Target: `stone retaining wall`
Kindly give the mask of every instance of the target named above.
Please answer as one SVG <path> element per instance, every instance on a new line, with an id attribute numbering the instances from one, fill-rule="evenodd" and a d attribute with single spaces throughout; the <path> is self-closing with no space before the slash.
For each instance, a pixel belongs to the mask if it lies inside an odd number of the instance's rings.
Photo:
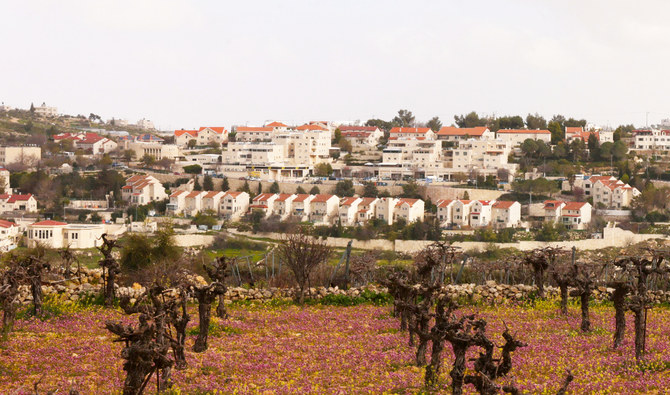
<path id="1" fill-rule="evenodd" d="M 537 292 L 537 287 L 523 284 L 513 285 L 499 284 L 494 281 L 488 281 L 481 285 L 472 284 L 444 285 L 442 292 L 452 298 L 479 303 L 494 304 L 517 303 L 534 298 Z M 44 296 L 59 295 L 65 300 L 76 301 L 92 295 L 101 293 L 102 289 L 101 269 L 88 269 L 82 268 L 81 278 L 76 274 L 71 280 L 42 285 Z M 238 300 L 266 301 L 277 298 L 290 298 L 294 296 L 295 290 L 290 288 L 275 288 L 251 289 L 240 287 L 229 287 L 226 293 L 227 304 Z M 344 295 L 352 297 L 358 296 L 365 290 L 374 293 L 387 293 L 386 288 L 371 284 L 363 287 L 345 290 L 334 287 L 314 287 L 309 289 L 309 295 L 314 298 L 320 298 L 330 295 Z M 128 296 L 132 299 L 137 298 L 147 290 L 138 284 L 129 287 L 117 287 L 117 296 Z M 609 300 L 614 290 L 612 288 L 598 287 L 593 292 L 593 298 L 600 301 Z M 655 303 L 670 302 L 670 292 L 658 291 L 650 291 L 649 294 Z M 27 304 L 33 300 L 28 286 L 20 286 L 20 303 Z M 550 299 L 559 299 L 559 291 L 558 287 L 546 286 L 545 291 L 546 297 Z M 199 276 L 193 276 L 192 283 L 204 284 L 205 280 Z"/>

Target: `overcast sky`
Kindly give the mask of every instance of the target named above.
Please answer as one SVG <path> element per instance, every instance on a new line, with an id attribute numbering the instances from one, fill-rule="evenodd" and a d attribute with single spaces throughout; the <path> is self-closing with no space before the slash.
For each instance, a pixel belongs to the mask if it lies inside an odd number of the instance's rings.
<path id="1" fill-rule="evenodd" d="M 21 108 L 45 102 L 68 114 L 100 114 L 104 119 L 123 118 L 133 122 L 144 116 L 163 129 L 240 124 L 256 125 L 272 119 L 295 123 L 308 120 L 366 120 L 373 117 L 391 119 L 400 107 L 413 111 L 419 121 L 438 115 L 446 125 L 452 123 L 454 115 L 474 110 L 488 115 L 539 113 L 547 117 L 560 113 L 605 125 L 632 123 L 643 127 L 647 111 L 651 124 L 670 117 L 668 65 L 670 60 L 670 1 L 536 1 L 445 1 L 340 0 L 220 1 L 140 0 L 18 1 L 0 0 L 0 101 Z"/>

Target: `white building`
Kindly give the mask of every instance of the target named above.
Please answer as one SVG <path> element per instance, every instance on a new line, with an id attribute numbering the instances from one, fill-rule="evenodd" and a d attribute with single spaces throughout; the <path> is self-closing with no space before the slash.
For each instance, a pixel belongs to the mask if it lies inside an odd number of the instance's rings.
<path id="1" fill-rule="evenodd" d="M 510 143 L 513 147 L 522 144 L 525 140 L 530 139 L 543 141 L 549 145 L 551 142 L 551 133 L 549 130 L 537 129 L 533 130 L 521 129 L 501 129 L 496 132 L 496 138 Z"/>
<path id="2" fill-rule="evenodd" d="M 358 222 L 358 216 L 357 218 L 359 204 L 361 203 L 363 199 L 356 197 L 346 197 L 341 200 L 338 212 L 339 214 L 339 221 L 342 225 L 347 226 L 353 225 Z"/>
<path id="3" fill-rule="evenodd" d="M 75 146 L 87 152 L 95 155 L 109 153 L 117 148 L 118 144 L 112 140 L 108 138 L 97 135 L 93 137 L 88 137 L 81 140 L 75 141 Z"/>
<path id="4" fill-rule="evenodd" d="M 310 202 L 310 211 L 309 216 L 310 222 L 318 224 L 332 224 L 338 213 L 339 199 L 336 195 L 324 194 L 316 194 Z"/>
<path id="5" fill-rule="evenodd" d="M 460 141 L 458 147 L 452 150 L 452 168 L 464 171 L 472 169 L 507 169 L 513 172 L 517 169 L 517 164 L 509 164 L 508 159 L 512 146 L 510 142 L 499 139 L 494 140 L 484 139 L 481 140 L 469 139 L 464 141 Z"/>
<path id="6" fill-rule="evenodd" d="M 389 225 L 391 225 L 394 221 L 394 210 L 398 200 L 397 198 L 389 197 L 383 197 L 379 198 L 375 206 L 375 216 L 377 220 L 382 221 Z"/>
<path id="7" fill-rule="evenodd" d="M 363 197 L 358 204 L 358 210 L 356 216 L 356 222 L 360 224 L 366 223 L 370 220 L 375 218 L 376 205 L 379 200 L 378 198 L 370 197 Z"/>
<path id="8" fill-rule="evenodd" d="M 153 130 L 156 128 L 155 127 L 152 121 L 142 118 L 137 122 L 136 126 L 144 130 Z"/>
<path id="9" fill-rule="evenodd" d="M 380 140 L 384 135 L 383 131 L 377 127 L 371 126 L 349 126 L 343 125 L 338 127 L 341 133 L 342 138 L 349 142 L 351 144 L 354 151 L 366 151 L 371 149 L 375 149 Z"/>
<path id="10" fill-rule="evenodd" d="M 43 102 L 41 106 L 37 107 L 34 107 L 34 111 L 36 115 L 43 117 L 54 117 L 58 116 L 57 109 L 56 107 L 52 107 L 46 106 L 47 105 Z"/>
<path id="11" fill-rule="evenodd" d="M 487 200 L 475 200 L 472 204 L 470 210 L 469 216 L 470 226 L 474 228 L 479 228 L 488 226 L 491 222 L 492 218 L 492 208 L 495 201 Z"/>
<path id="12" fill-rule="evenodd" d="M 192 139 L 194 140 L 196 146 L 203 146 L 213 144 L 219 145 L 228 141 L 228 136 L 229 132 L 223 127 L 201 127 L 197 130 L 175 130 L 174 135 L 176 144 L 181 147 L 186 147 Z"/>
<path id="13" fill-rule="evenodd" d="M 275 201 L 274 200 L 273 214 L 279 216 L 281 220 L 288 218 L 292 212 L 292 203 L 296 196 L 295 194 L 280 193 Z"/>
<path id="14" fill-rule="evenodd" d="M 418 168 L 422 169 L 428 173 L 434 173 L 442 166 L 440 158 L 441 150 L 441 142 L 436 140 L 409 138 L 404 137 L 400 138 L 391 137 L 382 152 L 382 159 L 384 164 L 395 164 L 409 168 Z"/>
<path id="15" fill-rule="evenodd" d="M 465 226 L 469 226 L 469 218 L 472 206 L 474 202 L 471 200 L 454 200 L 452 208 L 452 225 L 461 227 Z"/>
<path id="16" fill-rule="evenodd" d="M 253 198 L 252 204 L 248 207 L 252 210 L 262 210 L 266 218 L 272 215 L 274 208 L 274 201 L 278 198 L 279 194 L 267 193 L 262 193 Z"/>
<path id="17" fill-rule="evenodd" d="M 122 196 L 123 200 L 128 201 L 132 204 L 138 204 L 142 205 L 147 204 L 152 201 L 160 201 L 168 198 L 164 187 L 161 182 L 152 176 L 146 175 L 133 175 L 126 180 L 126 184 L 122 188 Z"/>
<path id="18" fill-rule="evenodd" d="M 18 163 L 34 166 L 41 160 L 42 156 L 41 157 L 42 152 L 41 147 L 35 146 L 7 146 L 5 147 L 0 147 L 0 165 L 6 166 L 11 164 Z"/>
<path id="19" fill-rule="evenodd" d="M 311 212 L 311 202 L 315 195 L 305 194 L 297 194 L 292 203 L 292 216 L 296 218 L 300 221 L 304 221 L 308 220 Z"/>
<path id="20" fill-rule="evenodd" d="M 635 141 L 634 148 L 638 150 L 670 150 L 670 130 L 649 129 L 651 130 L 634 130 L 633 134 Z"/>
<path id="21" fill-rule="evenodd" d="M 12 192 L 10 184 L 10 173 L 7 169 L 0 167 L 0 194 L 8 194 Z"/>
<path id="22" fill-rule="evenodd" d="M 46 220 L 27 225 L 28 245 L 30 248 L 35 247 L 38 243 L 48 248 L 68 248 L 78 249 L 93 248 L 102 245 L 101 235 L 106 232 L 103 225 L 81 224 L 69 224 L 62 222 L 50 220 Z"/>
<path id="23" fill-rule="evenodd" d="M 220 212 L 224 219 L 228 221 L 237 221 L 249 210 L 249 195 L 245 192 L 227 191 L 221 200 L 221 205 Z"/>
<path id="24" fill-rule="evenodd" d="M 17 247 L 19 238 L 21 233 L 18 225 L 13 222 L 8 221 L 4 220 L 0 220 L 0 252 L 7 252 Z"/>
<path id="25" fill-rule="evenodd" d="M 404 127 L 395 127 L 390 130 L 389 135 L 390 138 L 422 138 L 428 140 L 435 139 L 436 135 L 430 128 Z"/>
<path id="26" fill-rule="evenodd" d="M 35 198 L 32 194 L 0 194 L 0 213 L 3 213 L 15 211 L 23 211 L 29 213 L 37 212 L 37 202 Z"/>
<path id="27" fill-rule="evenodd" d="M 493 204 L 492 211 L 492 219 L 493 227 L 497 229 L 506 228 L 511 228 L 519 226 L 521 219 L 521 204 L 516 201 L 497 201 Z"/>
<path id="28" fill-rule="evenodd" d="M 425 210 L 425 204 L 423 200 L 419 199 L 401 198 L 397 202 L 394 208 L 393 222 L 397 222 L 401 219 L 408 223 L 419 221 L 423 221 Z"/>
<path id="29" fill-rule="evenodd" d="M 152 156 L 155 160 L 160 160 L 164 158 L 171 159 L 175 159 L 181 154 L 178 146 L 174 144 L 165 144 L 154 142 L 144 142 L 134 141 L 127 143 L 127 148 L 133 151 L 137 160 L 139 160 L 145 156 Z"/>

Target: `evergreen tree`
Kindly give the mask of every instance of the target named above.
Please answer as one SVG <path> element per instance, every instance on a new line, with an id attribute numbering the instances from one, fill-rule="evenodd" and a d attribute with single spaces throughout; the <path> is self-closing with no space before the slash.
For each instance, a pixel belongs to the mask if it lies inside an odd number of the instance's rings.
<path id="1" fill-rule="evenodd" d="M 309 193 L 313 195 L 320 194 L 320 188 L 319 190 L 318 186 L 314 186 L 310 189 Z"/>
<path id="2" fill-rule="evenodd" d="M 295 193 L 298 194 L 306 194 L 306 192 L 304 188 L 302 186 L 298 186 Z"/>
<path id="3" fill-rule="evenodd" d="M 257 193 L 258 195 L 262 194 L 262 184 L 260 181 L 258 184 Z"/>
<path id="4" fill-rule="evenodd" d="M 226 176 L 223 180 L 221 188 L 222 191 L 228 191 L 230 189 L 229 182 L 227 177 Z"/>
<path id="5" fill-rule="evenodd" d="M 269 191 L 271 193 L 280 193 L 280 189 L 279 185 L 277 181 L 276 181 L 270 186 Z"/>
<path id="6" fill-rule="evenodd" d="M 194 190 L 197 191 L 201 191 L 203 189 L 201 184 L 200 183 L 198 178 L 196 176 L 194 184 Z"/>
<path id="7" fill-rule="evenodd" d="M 203 185 L 203 189 L 206 191 L 210 191 L 214 190 L 214 186 L 212 177 L 210 175 L 206 175 L 204 176 Z"/>

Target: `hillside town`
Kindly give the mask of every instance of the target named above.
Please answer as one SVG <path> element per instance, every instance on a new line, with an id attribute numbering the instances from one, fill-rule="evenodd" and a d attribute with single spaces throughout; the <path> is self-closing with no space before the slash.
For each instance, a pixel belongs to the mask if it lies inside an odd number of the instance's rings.
<path id="1" fill-rule="evenodd" d="M 0 157 L 2 188 L 0 211 L 3 219 L 0 246 L 3 251 L 39 242 L 53 247 L 90 248 L 98 246 L 102 233 L 154 232 L 161 223 L 172 222 L 180 232 L 196 234 L 231 229 L 281 229 L 284 224 L 302 224 L 319 229 L 324 236 L 429 238 L 458 237 L 479 241 L 508 229 L 519 239 L 566 239 L 598 237 L 604 227 L 616 224 L 632 231 L 631 223 L 660 224 L 668 218 L 666 206 L 651 195 L 666 193 L 663 165 L 670 134 L 665 124 L 637 129 L 623 125 L 614 130 L 558 115 L 548 121 L 536 114 L 525 117 L 483 117 L 474 112 L 456 117 L 453 124 L 445 127 L 437 117 L 426 123 L 417 122 L 410 111 L 400 110 L 393 120 L 370 119 L 366 122 L 311 121 L 292 126 L 276 120 L 259 126 L 204 126 L 160 132 L 145 118 L 132 125 L 124 119 L 64 115 L 44 104 L 26 111 L 3 105 L 0 114 L 7 132 L 1 138 Z"/>

